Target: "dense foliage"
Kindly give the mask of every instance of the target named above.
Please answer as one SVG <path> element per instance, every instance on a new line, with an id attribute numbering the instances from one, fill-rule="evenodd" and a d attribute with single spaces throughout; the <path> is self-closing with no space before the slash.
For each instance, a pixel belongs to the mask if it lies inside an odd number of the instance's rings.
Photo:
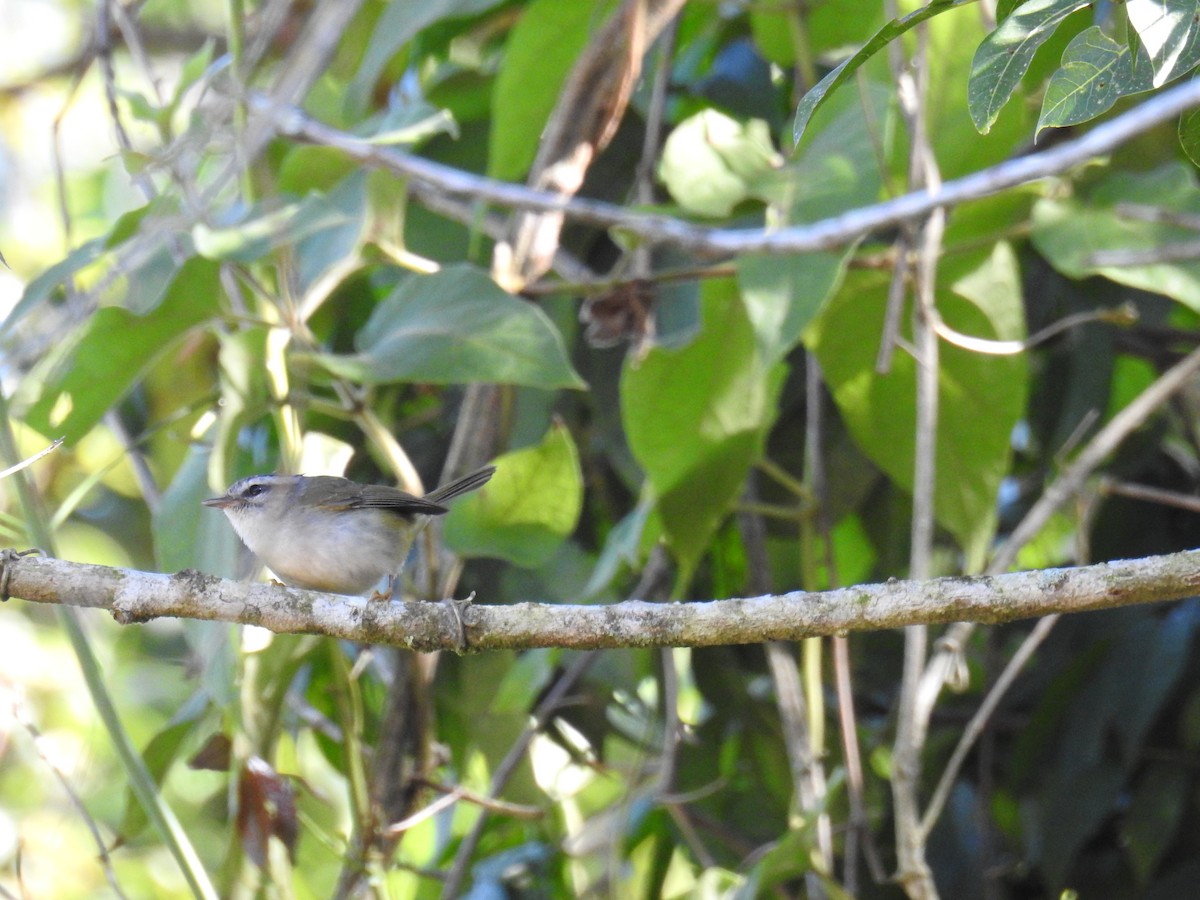
<path id="1" fill-rule="evenodd" d="M 1200 62 L 1195 5 L 1182 0 L 731 3 L 397 0 L 224 8 L 155 0 L 126 6 L 105 2 L 76 60 L 23 76 L 0 100 L 22 202 L 62 212 L 2 222 L 0 243 L 20 290 L 0 326 L 4 397 L 16 442 L 5 467 L 62 436 L 65 446 L 0 484 L 0 526 L 9 543 L 105 564 L 246 576 L 248 564 L 225 520 L 198 502 L 254 471 L 324 471 L 421 490 L 491 461 L 497 476 L 429 532 L 407 586 L 413 598 L 610 603 L 626 597 L 682 602 L 943 574 L 1075 564 L 1196 547 L 1200 443 L 1194 387 L 1158 407 L 1017 545 L 996 549 L 1107 425 L 1195 346 L 1200 330 L 1200 111 L 1160 124 L 1081 166 L 804 253 L 722 253 L 712 235 L 799 227 L 1068 142 L 1182 81 Z M 435 657 L 191 621 L 122 629 L 98 616 L 54 619 L 14 603 L 2 609 L 0 679 L 14 699 L 0 770 L 4 886 L 35 896 L 425 896 L 511 892 L 529 896 L 933 896 L 924 865 L 943 896 L 1187 897 L 1197 880 L 1200 604 L 1188 602 L 962 633 L 962 652 L 889 633 L 780 645 L 585 654 L 554 649 Z M 75 101 L 63 121 L 66 173 L 54 197 L 34 92 Z M 1033 656 L 967 748 L 965 767 L 948 769 L 957 741 L 1001 671 L 1025 647 Z M 556 214 L 500 198 L 497 180 L 610 203 Z M 956 670 L 915 702 L 927 655 Z M 925 812 L 943 771 L 949 790 L 920 824 L 908 802 Z M 28 475 L 38 497 L 20 504 L 16 483 Z M 447 167 L 416 175 L 413 156 Z"/>

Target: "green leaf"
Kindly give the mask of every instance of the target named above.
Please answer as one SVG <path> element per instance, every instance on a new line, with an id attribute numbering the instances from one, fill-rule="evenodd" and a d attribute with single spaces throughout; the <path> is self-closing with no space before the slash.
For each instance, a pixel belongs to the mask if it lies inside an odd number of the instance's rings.
<path id="1" fill-rule="evenodd" d="M 500 4 L 501 0 L 425 0 L 419 3 L 393 0 L 386 7 L 370 33 L 371 37 L 358 71 L 346 91 L 347 109 L 352 116 L 365 108 L 376 83 L 387 64 L 398 51 L 423 29 L 436 22 L 448 19 L 470 17 L 486 11 Z"/>
<path id="2" fill-rule="evenodd" d="M 50 297 L 62 284 L 99 259 L 107 249 L 107 239 L 102 237 L 94 239 L 74 249 L 62 260 L 51 266 L 27 284 L 21 298 L 0 325 L 0 337 L 6 336 L 23 317 Z"/>
<path id="3" fill-rule="evenodd" d="M 1091 26 L 1075 36 L 1064 53 L 1062 67 L 1053 74 L 1047 86 L 1035 135 L 1039 135 L 1043 128 L 1071 125 L 1091 120 L 1109 109 L 1120 97 L 1151 90 L 1151 66 L 1143 53 L 1136 66 L 1131 46 L 1112 40 L 1097 26 Z"/>
<path id="4" fill-rule="evenodd" d="M 595 561 L 589 578 L 580 601 L 592 600 L 615 579 L 622 564 L 632 569 L 637 565 L 653 504 L 644 493 L 636 506 L 611 528 L 600 553 Z"/>
<path id="5" fill-rule="evenodd" d="M 411 147 L 440 134 L 446 134 L 458 139 L 458 128 L 453 117 L 448 111 L 422 101 L 415 101 L 403 105 L 390 108 L 383 113 L 354 129 L 355 135 L 370 143 L 381 145 L 399 145 Z"/>
<path id="6" fill-rule="evenodd" d="M 324 193 L 331 190 L 348 176 L 361 169 L 341 151 L 329 147 L 301 145 L 289 148 L 280 165 L 276 181 L 280 194 L 298 196 L 305 196 L 311 193 Z"/>
<path id="7" fill-rule="evenodd" d="M 712 109 L 706 109 L 680 123 L 666 140 L 659 168 L 659 175 L 674 199 L 688 211 L 701 215 L 720 217 L 729 215 L 737 204 L 756 194 L 756 189 L 764 174 L 778 167 L 782 161 L 773 148 L 767 124 L 759 119 L 743 123 Z"/>
<path id="8" fill-rule="evenodd" d="M 170 724 L 151 738 L 142 752 L 147 771 L 155 784 L 161 785 L 174 761 L 196 725 L 194 720 L 188 719 Z M 125 812 L 118 830 L 122 842 L 127 842 L 137 837 L 149 823 L 145 808 L 131 789 L 126 789 Z"/>
<path id="9" fill-rule="evenodd" d="M 159 129 L 166 124 L 166 118 L 169 114 L 168 111 L 156 105 L 155 101 L 140 92 L 126 89 L 118 89 L 116 94 L 128 103 L 133 118 L 146 123 Z"/>
<path id="10" fill-rule="evenodd" d="M 191 87 L 205 74 L 212 62 L 215 44 L 214 39 L 208 38 L 199 50 L 184 60 L 179 72 L 179 78 L 166 109 L 167 115 L 172 116 L 177 111 L 184 96 Z"/>
<path id="11" fill-rule="evenodd" d="M 1148 54 L 1154 71 L 1153 86 L 1159 87 L 1185 74 L 1200 65 L 1200 21 L 1195 0 L 1128 0 L 1125 7 L 1129 22 L 1137 33 Z"/>
<path id="12" fill-rule="evenodd" d="M 1001 22 L 1008 18 L 1016 8 L 1027 0 L 997 0 L 995 17 L 997 22 Z"/>
<path id="13" fill-rule="evenodd" d="M 762 359 L 772 362 L 781 361 L 799 340 L 802 333 L 840 281 L 845 269 L 845 263 L 853 252 L 853 246 L 840 253 L 825 252 L 786 256 L 745 255 L 736 261 L 738 284 L 741 289 L 747 313 L 753 325 L 758 351 Z"/>
<path id="14" fill-rule="evenodd" d="M 360 169 L 350 175 L 328 193 L 323 202 L 331 213 L 323 218 L 324 226 L 297 240 L 295 256 L 297 263 L 297 286 L 300 296 L 307 298 L 309 291 L 329 276 L 338 274 L 338 268 L 353 268 L 367 231 L 368 205 L 366 188 L 368 173 Z"/>
<path id="15" fill-rule="evenodd" d="M 766 433 L 774 417 L 780 372 L 765 365 L 756 350 L 754 333 L 745 308 L 728 280 L 706 282 L 702 294 L 703 329 L 692 343 L 679 349 L 653 348 L 642 361 L 627 360 L 621 383 L 622 413 L 631 449 L 657 494 L 659 510 L 668 541 L 685 570 L 695 567 L 710 538 L 740 493 L 748 468 L 760 457 Z"/>
<path id="16" fill-rule="evenodd" d="M 1184 112 L 1180 117 L 1178 128 L 1178 136 L 1181 147 L 1193 165 L 1200 167 L 1200 109 L 1194 109 Z"/>
<path id="17" fill-rule="evenodd" d="M 172 214 L 176 206 L 169 200 L 160 199 L 130 211 L 119 217 L 107 235 L 90 241 L 71 251 L 66 258 L 53 265 L 26 285 L 24 293 L 14 308 L 0 324 L 0 338 L 9 332 L 24 315 L 48 299 L 58 288 L 102 257 L 106 251 L 117 247 L 136 235 L 147 217 L 157 212 Z"/>
<path id="18" fill-rule="evenodd" d="M 177 255 L 180 250 L 179 244 L 186 244 L 186 239 L 175 242 L 176 235 L 165 233 L 146 237 L 147 254 L 141 264 L 120 278 L 118 288 L 123 298 L 123 306 L 135 315 L 144 315 L 157 307 L 170 289 L 179 270 Z"/>
<path id="19" fill-rule="evenodd" d="M 801 152 L 781 169 L 764 175 L 753 189 L 759 198 L 783 207 L 787 225 L 833 217 L 876 199 L 883 185 L 874 142 L 880 131 L 888 131 L 890 90 L 868 82 L 859 94 L 820 131 L 813 133 Z M 782 359 L 798 342 L 802 332 L 840 281 L 854 247 L 838 251 L 785 256 L 746 255 L 736 261 L 738 282 L 755 333 L 760 355 L 769 365 Z M 863 110 L 864 100 L 871 104 L 870 115 Z"/>
<path id="20" fill-rule="evenodd" d="M 577 450 L 567 429 L 560 423 L 555 423 L 540 444 L 510 452 L 493 461 L 497 471 L 485 487 L 455 502 L 446 519 L 445 532 L 447 543 L 458 552 L 467 555 L 497 557 L 525 567 L 536 567 L 545 564 L 577 526 L 583 502 L 583 485 Z"/>
<path id="21" fill-rule="evenodd" d="M 252 262 L 260 259 L 276 247 L 296 242 L 321 231 L 346 225 L 350 220 L 346 213 L 323 196 L 311 194 L 302 201 L 267 210 L 260 207 L 254 209 L 238 225 L 213 228 L 203 224 L 196 225 L 192 232 L 196 250 L 201 255 L 210 259 L 237 262 Z"/>
<path id="22" fill-rule="evenodd" d="M 238 458 L 246 428 L 272 411 L 270 380 L 267 361 L 270 330 L 264 326 L 252 326 L 218 333 L 220 348 L 218 359 L 221 413 L 208 437 L 212 444 L 208 470 L 210 487 L 223 487 L 234 481 L 235 475 L 247 474 L 234 460 Z"/>
<path id="23" fill-rule="evenodd" d="M 42 394 L 27 414 L 27 423 L 44 434 L 64 437 L 71 444 L 83 436 L 131 389 L 141 375 L 191 329 L 218 311 L 218 266 L 206 260 L 193 258 L 181 267 L 159 306 L 142 317 L 120 308 L 106 307 L 95 312 L 75 337 L 48 361 Z"/>
<path id="24" fill-rule="evenodd" d="M 873 56 L 913 27 L 943 12 L 969 3 L 974 4 L 975 0 L 954 0 L 954 2 L 930 3 L 901 18 L 889 21 L 864 44 L 859 50 L 828 73 L 817 85 L 807 92 L 798 104 L 793 123 L 793 145 L 799 144 L 813 115 L 826 100 L 833 90 L 850 79 Z"/>
<path id="25" fill-rule="evenodd" d="M 534 708 L 538 698 L 554 674 L 559 651 L 548 648 L 539 648 L 522 653 L 504 675 L 492 702 L 492 711 L 499 714 L 523 714 Z"/>
<path id="26" fill-rule="evenodd" d="M 987 134 L 1030 65 L 1037 49 L 1048 39 L 1067 16 L 1090 5 L 1088 0 L 1030 0 L 1016 9 L 985 39 L 976 52 L 968 87 L 968 103 L 972 119 L 979 133 Z"/>
<path id="27" fill-rule="evenodd" d="M 404 280 L 375 310 L 357 337 L 355 355 L 318 354 L 315 361 L 336 374 L 366 383 L 413 381 L 436 383 L 465 383 L 481 381 L 555 389 L 583 387 L 583 382 L 570 366 L 560 335 L 541 309 L 502 290 L 484 272 L 463 263 L 430 275 L 414 275 Z"/>
<path id="28" fill-rule="evenodd" d="M 491 124 L 488 141 L 488 174 L 495 178 L 511 180 L 523 179 L 533 162 L 538 148 L 536 137 L 542 133 L 569 73 L 591 38 L 604 23 L 617 4 L 612 0 L 596 3 L 564 3 L 559 0 L 535 0 L 526 6 L 507 39 L 504 57 L 495 81 L 491 104 Z"/>
<path id="29" fill-rule="evenodd" d="M 1011 431 L 1024 412 L 1028 375 L 1025 357 L 977 354 L 943 343 L 940 350 L 939 405 L 936 450 L 935 514 L 938 522 L 955 536 L 968 558 L 968 570 L 978 569 L 996 527 L 996 493 L 1009 465 Z M 879 337 L 883 330 L 889 276 L 885 273 L 852 271 L 805 339 L 817 356 L 841 413 L 858 446 L 899 486 L 911 492 L 913 486 L 915 415 L 915 364 L 909 354 L 894 354 L 891 371 L 883 376 L 874 371 Z M 949 326 L 967 335 L 995 339 L 1020 339 L 1024 331 L 1020 279 L 1013 252 L 1006 243 L 998 243 L 990 256 L 974 253 L 945 259 L 939 273 L 938 309 Z"/>
<path id="30" fill-rule="evenodd" d="M 784 68 L 795 66 L 797 49 L 796 28 L 801 27 L 808 45 L 806 50 L 816 57 L 863 44 L 884 22 L 884 0 L 856 0 L 853 16 L 845 15 L 845 8 L 836 3 L 812 4 L 801 10 L 794 6 L 778 4 L 751 4 L 746 9 L 755 43 L 764 58 Z"/>
<path id="31" fill-rule="evenodd" d="M 193 444 L 188 449 L 187 455 L 152 514 L 155 559 L 160 572 L 176 572 L 189 567 L 226 578 L 238 578 L 239 542 L 223 516 L 200 508 L 200 501 L 214 494 L 207 479 L 211 448 L 201 444 Z"/>
<path id="32" fill-rule="evenodd" d="M 1057 270 L 1074 279 L 1100 274 L 1115 282 L 1172 297 L 1200 312 L 1200 261 L 1192 260 L 1125 265 L 1117 265 L 1093 258 L 1098 253 L 1117 251 L 1156 251 L 1169 244 L 1195 240 L 1195 230 L 1120 214 L 1119 203 L 1150 206 L 1194 216 L 1200 215 L 1200 194 L 1194 170 L 1182 163 L 1171 163 L 1149 172 L 1113 173 L 1094 187 L 1088 196 L 1041 200 L 1034 206 L 1032 238 L 1036 247 Z"/>

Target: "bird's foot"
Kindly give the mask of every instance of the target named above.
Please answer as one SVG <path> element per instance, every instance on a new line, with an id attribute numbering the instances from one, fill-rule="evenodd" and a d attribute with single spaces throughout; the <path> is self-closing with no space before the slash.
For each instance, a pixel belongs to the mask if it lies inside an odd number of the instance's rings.
<path id="1" fill-rule="evenodd" d="M 387 578 L 386 588 L 382 591 L 377 589 L 372 592 L 368 599 L 368 603 L 373 602 L 388 602 L 394 597 L 396 576 L 390 574 Z"/>

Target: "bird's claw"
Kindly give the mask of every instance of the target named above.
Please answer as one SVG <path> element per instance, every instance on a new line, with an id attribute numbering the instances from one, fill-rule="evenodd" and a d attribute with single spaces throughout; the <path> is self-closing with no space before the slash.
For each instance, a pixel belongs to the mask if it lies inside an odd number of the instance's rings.
<path id="1" fill-rule="evenodd" d="M 368 603 L 375 602 L 388 602 L 393 598 L 395 590 L 396 576 L 390 574 L 387 578 L 387 584 L 385 590 L 381 591 L 377 589 L 372 592 L 368 599 Z"/>
<path id="2" fill-rule="evenodd" d="M 21 551 L 10 548 L 4 548 L 0 553 L 0 602 L 6 602 L 9 598 L 9 584 L 11 577 L 11 564 L 26 556 L 35 555 L 45 555 L 43 551 L 37 548 L 33 548 Z"/>

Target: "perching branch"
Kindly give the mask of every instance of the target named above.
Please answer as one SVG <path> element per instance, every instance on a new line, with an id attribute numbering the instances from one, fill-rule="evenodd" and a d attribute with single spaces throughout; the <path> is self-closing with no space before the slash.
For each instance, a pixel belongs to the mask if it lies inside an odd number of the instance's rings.
<path id="1" fill-rule="evenodd" d="M 1024 618 L 1179 599 L 1200 593 L 1200 550 L 1075 568 L 1050 569 L 979 577 L 947 577 L 924 581 L 892 581 L 829 591 L 686 603 L 651 603 L 635 600 L 609 605 L 570 605 L 529 602 L 509 605 L 473 604 L 463 611 L 468 647 L 474 651 L 547 647 L 582 649 L 660 646 L 708 646 L 783 640 L 907 626 L 965 621 L 1000 623 Z M 461 649 L 457 618 L 445 603 L 382 602 L 260 583 L 233 582 L 190 570 L 171 575 L 113 568 L 10 553 L 5 556 L 0 581 L 9 595 L 30 601 L 110 610 L 119 623 L 132 624 L 166 616 L 257 625 L 279 633 L 314 633 L 368 643 L 400 646 L 423 652 Z"/>

